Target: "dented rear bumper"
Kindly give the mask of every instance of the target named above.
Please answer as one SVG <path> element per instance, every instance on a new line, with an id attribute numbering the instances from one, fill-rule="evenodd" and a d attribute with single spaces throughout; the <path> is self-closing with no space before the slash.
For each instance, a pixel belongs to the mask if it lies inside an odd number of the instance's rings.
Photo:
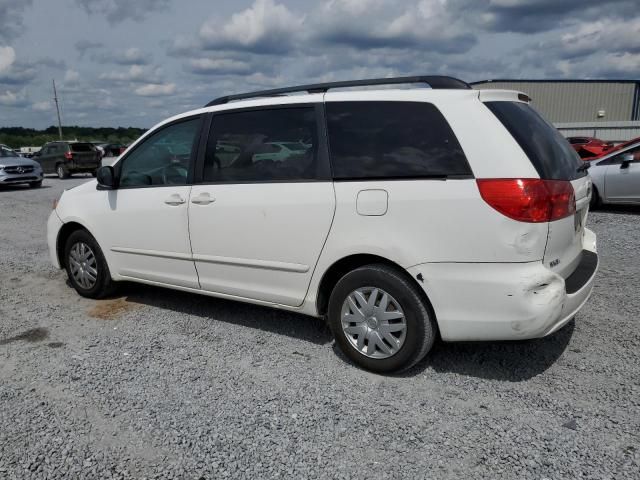
<path id="1" fill-rule="evenodd" d="M 572 275 L 565 279 L 544 266 L 543 262 L 507 263 L 431 263 L 414 266 L 407 270 L 416 279 L 420 273 L 423 280 L 420 284 L 428 296 L 435 311 L 442 339 L 448 341 L 508 340 L 538 338 L 553 333 L 573 318 L 587 300 L 592 290 L 598 265 L 595 234 L 586 228 L 583 238 L 583 255 L 580 263 Z"/>

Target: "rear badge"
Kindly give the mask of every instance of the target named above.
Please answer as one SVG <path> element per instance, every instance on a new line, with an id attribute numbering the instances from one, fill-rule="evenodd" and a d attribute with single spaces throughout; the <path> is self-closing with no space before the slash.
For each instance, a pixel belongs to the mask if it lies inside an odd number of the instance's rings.
<path id="1" fill-rule="evenodd" d="M 560 264 L 560 259 L 556 259 L 552 261 L 551 261 L 549 265 L 550 265 L 550 268 L 553 268 Z"/>

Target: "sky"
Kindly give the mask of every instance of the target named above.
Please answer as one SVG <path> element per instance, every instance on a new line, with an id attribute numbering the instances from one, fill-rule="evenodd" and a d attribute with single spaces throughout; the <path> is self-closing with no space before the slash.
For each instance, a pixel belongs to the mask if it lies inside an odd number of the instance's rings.
<path id="1" fill-rule="evenodd" d="M 306 83 L 404 75 L 447 74 L 469 81 L 500 78 L 640 78 L 640 10 L 637 0 L 256 0 L 0 0 L 0 126 L 43 128 L 56 123 L 51 81 L 56 80 L 64 125 L 149 127 L 169 116 L 199 107 L 219 95 Z"/>

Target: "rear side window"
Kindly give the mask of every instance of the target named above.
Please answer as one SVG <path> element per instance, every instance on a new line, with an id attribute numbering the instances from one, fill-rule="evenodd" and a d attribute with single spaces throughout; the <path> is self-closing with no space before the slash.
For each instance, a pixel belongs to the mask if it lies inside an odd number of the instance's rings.
<path id="1" fill-rule="evenodd" d="M 444 117 L 434 105 L 421 102 L 330 102 L 326 104 L 328 130 L 333 174 L 336 180 L 361 179 L 389 179 L 461 176 L 468 177 L 472 174 L 461 146 Z"/>
<path id="2" fill-rule="evenodd" d="M 70 146 L 72 152 L 91 152 L 95 150 L 94 146 L 92 144 L 86 143 L 71 143 Z"/>
<path id="3" fill-rule="evenodd" d="M 526 103 L 502 101 L 485 103 L 515 139 L 529 158 L 539 175 L 541 179 L 558 180 L 571 180 L 585 176 L 587 171 L 577 169 L 583 164 L 576 152 L 554 126 L 548 122 Z"/>

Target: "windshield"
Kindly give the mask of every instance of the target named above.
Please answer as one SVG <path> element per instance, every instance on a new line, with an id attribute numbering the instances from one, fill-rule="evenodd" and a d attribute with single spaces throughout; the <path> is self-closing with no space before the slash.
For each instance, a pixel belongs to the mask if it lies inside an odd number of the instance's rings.
<path id="1" fill-rule="evenodd" d="M 17 157 L 18 155 L 16 153 L 9 149 L 4 147 L 0 147 L 0 157 Z"/>

